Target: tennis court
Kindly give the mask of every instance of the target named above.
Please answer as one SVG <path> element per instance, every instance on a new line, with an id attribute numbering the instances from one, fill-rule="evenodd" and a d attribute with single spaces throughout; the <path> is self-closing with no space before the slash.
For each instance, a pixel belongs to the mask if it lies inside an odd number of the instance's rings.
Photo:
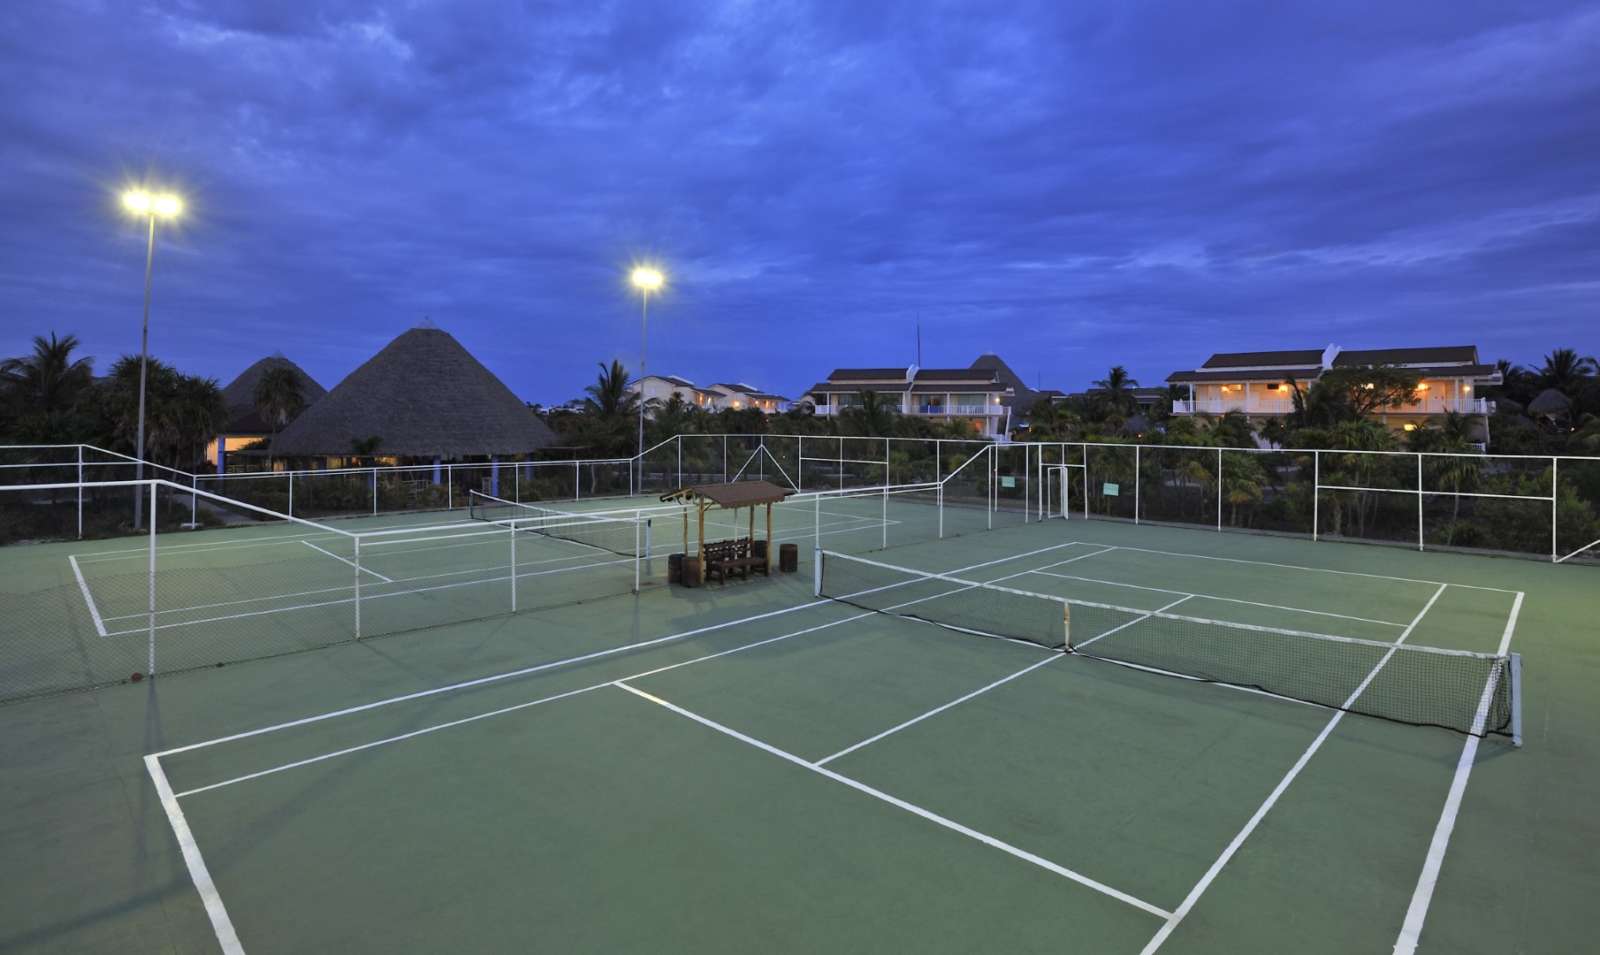
<path id="1" fill-rule="evenodd" d="M 650 541 L 631 556 L 490 521 L 376 521 L 360 548 L 294 525 L 199 531 L 161 543 L 168 585 L 154 625 L 163 654 L 205 660 L 208 640 L 282 642 L 283 656 L 5 706 L 7 762 L 28 770 L 9 817 L 56 859 L 50 890 L 10 872 L 6 948 L 230 951 L 563 950 L 1284 951 L 1570 951 L 1589 947 L 1581 900 L 1595 889 L 1595 826 L 1580 806 L 1593 783 L 1592 594 L 1589 569 L 1082 520 L 1036 522 L 937 540 L 927 522 L 953 510 L 859 495 L 781 509 L 778 538 L 825 547 L 821 599 L 813 571 L 694 591 L 654 581 L 676 529 L 663 515 L 625 529 Z M 147 605 L 117 589 L 115 566 L 150 554 L 118 542 L 31 547 L 28 559 L 76 564 L 102 625 L 141 646 L 152 630 Z M 1287 639 L 1285 658 L 1223 639 L 1172 665 L 1223 683 L 1167 675 L 1137 634 Z M 1510 741 L 1510 672 L 1484 663 L 1526 655 L 1520 749 Z M 357 606 L 386 639 L 345 639 Z M 87 773 L 104 781 L 67 801 L 48 798 Z M 593 502 L 601 521 L 629 508 Z M 438 606 L 439 624 L 409 626 Z"/>

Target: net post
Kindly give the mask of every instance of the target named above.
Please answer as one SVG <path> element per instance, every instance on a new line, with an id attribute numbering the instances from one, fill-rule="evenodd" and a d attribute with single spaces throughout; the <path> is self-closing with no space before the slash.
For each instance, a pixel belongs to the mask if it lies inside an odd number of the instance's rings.
<path id="1" fill-rule="evenodd" d="M 986 526 L 988 530 L 993 530 L 993 518 L 995 506 L 995 490 L 997 467 L 996 445 L 992 443 L 987 448 L 987 459 L 988 481 L 986 509 Z"/>
<path id="2" fill-rule="evenodd" d="M 814 510 L 814 551 L 820 551 L 820 495 L 813 498 Z"/>
<path id="3" fill-rule="evenodd" d="M 156 529 L 158 525 L 156 484 L 153 480 L 149 485 L 149 502 L 148 565 L 147 569 L 148 581 L 147 623 L 148 639 L 148 660 L 147 675 L 153 677 L 156 672 L 156 576 L 157 568 L 156 545 Z"/>
<path id="4" fill-rule="evenodd" d="M 1509 658 L 1509 671 L 1511 711 L 1511 725 L 1513 745 L 1520 748 L 1523 742 L 1522 725 L 1522 669 L 1520 653 L 1510 653 Z"/>
<path id="5" fill-rule="evenodd" d="M 813 565 L 813 596 L 820 598 L 822 595 L 823 563 L 823 556 L 822 551 L 819 547 L 814 550 Z"/>
<path id="6" fill-rule="evenodd" d="M 944 534 L 944 487 L 943 483 L 938 483 L 936 493 L 936 505 L 938 520 L 938 538 L 943 540 Z"/>
<path id="7" fill-rule="evenodd" d="M 83 537 L 83 444 L 78 444 L 77 449 L 77 486 L 76 490 L 77 506 L 77 535 L 80 541 Z"/>
<path id="8" fill-rule="evenodd" d="M 198 494 L 193 492 L 197 491 L 198 480 L 198 474 L 191 473 L 191 504 L 190 527 L 198 527 L 197 514 L 197 506 Z"/>
<path id="9" fill-rule="evenodd" d="M 1135 443 L 1135 472 L 1134 479 L 1135 495 L 1135 512 L 1134 516 L 1136 525 L 1140 524 L 1141 486 L 1141 470 L 1142 466 L 1141 455 L 1141 447 Z M 1220 474 L 1219 476 L 1219 488 L 1220 486 Z"/>
<path id="10" fill-rule="evenodd" d="M 1314 543 L 1319 537 L 1320 495 L 1320 450 L 1313 450 L 1314 468 L 1313 497 L 1313 531 L 1312 536 Z"/>
<path id="11" fill-rule="evenodd" d="M 353 593 L 354 615 L 354 638 L 359 641 L 362 637 L 361 614 L 361 537 L 357 536 L 354 540 L 354 555 L 353 564 L 354 576 Z"/>
<path id="12" fill-rule="evenodd" d="M 648 525 L 643 522 L 641 512 L 637 509 L 634 513 L 635 544 L 634 549 L 634 572 L 633 593 L 639 593 L 641 586 L 642 554 L 648 552 Z"/>
<path id="13" fill-rule="evenodd" d="M 517 535 L 515 521 L 508 521 L 510 568 L 509 574 L 511 591 L 511 599 L 510 604 L 512 613 L 516 613 L 518 609 L 517 600 L 517 573 L 516 540 Z"/>
<path id="14" fill-rule="evenodd" d="M 1223 523 L 1223 469 L 1224 465 L 1223 450 L 1219 445 L 1217 449 L 1217 458 L 1216 481 L 1217 485 L 1216 506 L 1216 528 L 1220 533 Z"/>

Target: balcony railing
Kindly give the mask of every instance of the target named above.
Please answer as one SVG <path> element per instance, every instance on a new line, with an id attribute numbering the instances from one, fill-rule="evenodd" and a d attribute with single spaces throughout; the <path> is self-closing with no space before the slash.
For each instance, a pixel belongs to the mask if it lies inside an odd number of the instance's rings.
<path id="1" fill-rule="evenodd" d="M 999 414 L 1001 409 L 999 405 L 991 406 L 984 404 L 955 404 L 951 405 L 937 404 L 923 404 L 916 407 L 916 413 L 924 415 L 984 415 Z"/>
<path id="2" fill-rule="evenodd" d="M 1235 398 L 1199 398 L 1192 400 L 1174 400 L 1173 413 L 1178 415 L 1204 413 L 1221 415 L 1233 410 L 1248 414 L 1283 415 L 1293 411 L 1292 399 L 1271 399 L 1252 396 L 1247 400 L 1243 396 Z M 1405 405 L 1379 409 L 1378 414 L 1441 414 L 1451 411 L 1467 414 L 1493 414 L 1496 406 L 1492 400 L 1482 398 L 1430 397 Z"/>

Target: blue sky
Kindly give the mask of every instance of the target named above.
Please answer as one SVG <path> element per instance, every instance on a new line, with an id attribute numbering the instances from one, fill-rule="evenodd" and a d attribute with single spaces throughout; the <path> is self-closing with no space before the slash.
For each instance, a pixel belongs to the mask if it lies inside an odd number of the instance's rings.
<path id="1" fill-rule="evenodd" d="M 116 208 L 117 188 L 141 178 L 181 188 L 193 211 L 157 248 L 152 352 L 225 382 L 262 354 L 284 352 L 329 387 L 392 337 L 429 315 L 528 400 L 562 401 L 593 378 L 595 361 L 638 355 L 638 308 L 623 279 L 632 260 L 661 261 L 673 285 L 651 309 L 650 369 L 797 392 L 835 366 L 909 363 L 920 321 L 926 366 L 961 365 L 996 350 L 1030 382 L 1075 390 L 1119 361 L 1148 385 L 1218 349 L 1478 343 L 1486 357 L 1533 361 L 1554 346 L 1600 349 L 1600 4 L 1415 0 L 1405 3 L 715 3 L 284 2 L 21 0 L 0 7 L 0 354 L 19 354 L 36 333 L 75 332 L 101 365 L 137 348 L 144 234 Z"/>

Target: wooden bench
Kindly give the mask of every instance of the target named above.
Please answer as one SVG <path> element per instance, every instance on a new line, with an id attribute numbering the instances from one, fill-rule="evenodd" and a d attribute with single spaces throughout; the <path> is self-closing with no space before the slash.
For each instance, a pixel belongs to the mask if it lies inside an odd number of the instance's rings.
<path id="1" fill-rule="evenodd" d="M 704 546 L 704 573 L 707 580 L 714 578 L 725 583 L 729 576 L 736 574 L 742 579 L 747 579 L 751 570 L 770 575 L 767 558 L 752 556 L 751 542 L 748 538 L 740 539 L 712 542 Z"/>

